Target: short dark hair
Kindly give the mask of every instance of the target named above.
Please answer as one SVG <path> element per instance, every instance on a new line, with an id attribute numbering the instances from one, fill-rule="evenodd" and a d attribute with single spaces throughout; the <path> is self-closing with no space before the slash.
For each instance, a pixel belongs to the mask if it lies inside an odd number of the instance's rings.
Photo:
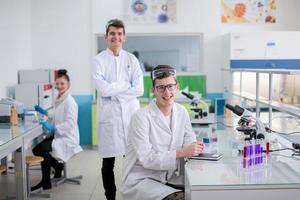
<path id="1" fill-rule="evenodd" d="M 173 74 L 167 73 L 162 73 L 161 76 L 154 78 L 153 76 L 153 72 L 159 70 L 164 70 L 168 71 L 168 70 L 172 71 L 176 71 L 175 68 L 172 67 L 168 65 L 157 65 L 151 72 L 150 77 L 151 77 L 153 88 L 155 85 L 155 80 L 157 79 L 161 79 L 166 78 L 172 76 L 174 76 L 174 78 L 177 84 L 176 76 L 175 74 L 171 75 Z"/>
<path id="2" fill-rule="evenodd" d="M 57 77 L 56 75 L 55 80 L 59 78 L 63 78 L 61 77 L 65 78 L 69 83 L 70 81 L 70 79 L 67 73 L 67 70 L 65 69 L 59 69 L 57 72 Z"/>
<path id="3" fill-rule="evenodd" d="M 111 27 L 123 28 L 123 33 L 125 36 L 125 26 L 123 22 L 124 21 L 122 21 L 118 19 L 112 19 L 108 21 L 105 27 L 106 29 L 106 35 L 108 34 L 109 30 L 110 27 L 113 26 Z"/>

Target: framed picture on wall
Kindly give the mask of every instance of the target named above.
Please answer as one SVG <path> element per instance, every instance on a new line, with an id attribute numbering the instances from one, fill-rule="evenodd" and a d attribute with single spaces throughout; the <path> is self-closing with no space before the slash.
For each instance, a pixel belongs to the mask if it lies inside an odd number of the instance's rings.
<path id="1" fill-rule="evenodd" d="M 276 0 L 258 0 L 254 1 L 244 0 L 221 0 L 221 8 L 222 6 L 221 13 L 221 19 L 222 23 L 240 24 L 245 23 L 276 23 Z"/>
<path id="2" fill-rule="evenodd" d="M 138 24 L 136 23 L 147 24 L 156 24 L 163 23 L 161 24 L 173 23 L 177 23 L 177 0 L 154 0 L 156 1 L 150 0 L 123 0 L 124 20 L 128 23 L 133 23 Z"/>

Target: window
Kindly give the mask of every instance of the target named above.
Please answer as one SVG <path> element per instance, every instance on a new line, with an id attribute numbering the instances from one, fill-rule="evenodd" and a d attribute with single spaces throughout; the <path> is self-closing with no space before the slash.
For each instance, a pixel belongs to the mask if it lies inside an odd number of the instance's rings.
<path id="1" fill-rule="evenodd" d="M 138 52 L 138 58 L 143 65 L 144 65 L 145 71 L 150 71 L 151 69 L 159 64 L 166 64 L 176 68 L 178 72 L 202 72 L 202 57 L 203 37 L 201 33 L 200 34 L 186 35 L 127 35 L 127 40 L 124 45 L 124 49 L 132 53 L 134 52 Z M 99 52 L 107 47 L 106 42 L 103 36 L 98 36 L 97 42 L 98 52 Z"/>

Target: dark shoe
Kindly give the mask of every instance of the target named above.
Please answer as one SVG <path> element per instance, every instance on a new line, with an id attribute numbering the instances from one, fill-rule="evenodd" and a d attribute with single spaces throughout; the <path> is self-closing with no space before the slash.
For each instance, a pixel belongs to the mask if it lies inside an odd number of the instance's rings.
<path id="1" fill-rule="evenodd" d="M 43 189 L 45 190 L 53 188 L 52 187 L 51 182 L 49 183 L 45 183 L 41 182 L 39 183 L 35 186 L 31 187 L 31 191 L 34 191 L 42 188 Z"/>
<path id="2" fill-rule="evenodd" d="M 116 190 L 110 189 L 112 190 L 106 191 L 105 190 L 105 195 L 107 200 L 116 200 Z"/>
<path id="3" fill-rule="evenodd" d="M 62 177 L 62 173 L 64 166 L 62 163 L 59 163 L 59 168 L 58 166 L 56 170 L 55 168 L 55 173 L 54 178 L 61 178 Z"/>
<path id="4" fill-rule="evenodd" d="M 181 190 L 180 192 L 176 192 L 169 195 L 162 200 L 184 200 L 184 194 Z"/>

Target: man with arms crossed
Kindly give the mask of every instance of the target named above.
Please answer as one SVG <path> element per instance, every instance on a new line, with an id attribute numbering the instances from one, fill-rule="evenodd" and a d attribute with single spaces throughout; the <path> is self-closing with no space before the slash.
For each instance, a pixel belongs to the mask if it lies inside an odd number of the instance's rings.
<path id="1" fill-rule="evenodd" d="M 136 97 L 143 95 L 143 74 L 138 61 L 134 55 L 122 49 L 122 46 L 125 41 L 125 27 L 122 21 L 114 19 L 108 22 L 106 26 L 106 31 L 105 38 L 109 47 L 97 55 L 93 61 L 93 70 L 92 74 L 96 88 L 98 92 L 97 107 L 97 121 L 98 143 L 99 151 L 102 158 L 102 178 L 107 200 L 115 200 L 116 192 L 114 173 L 113 168 L 114 170 L 115 157 L 124 155 L 127 142 L 127 137 L 128 127 L 131 116 L 139 107 L 139 102 Z"/>

